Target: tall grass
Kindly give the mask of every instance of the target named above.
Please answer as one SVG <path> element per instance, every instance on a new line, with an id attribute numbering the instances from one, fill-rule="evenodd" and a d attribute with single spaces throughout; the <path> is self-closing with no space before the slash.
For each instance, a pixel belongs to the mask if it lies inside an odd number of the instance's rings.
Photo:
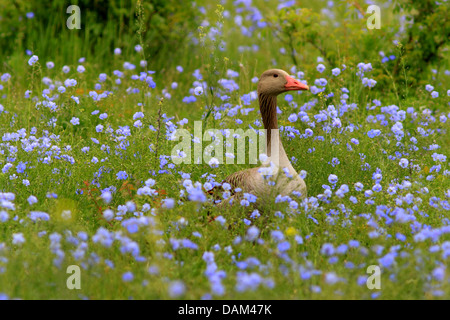
<path id="1" fill-rule="evenodd" d="M 176 143 L 167 139 L 170 127 L 186 117 L 190 121 L 183 127 L 193 132 L 194 121 L 204 120 L 204 128 L 231 129 L 257 127 L 254 120 L 260 120 L 257 100 L 245 106 L 242 97 L 257 88 L 252 78 L 273 67 L 290 70 L 293 57 L 279 51 L 285 45 L 267 28 L 255 31 L 253 38 L 245 36 L 233 21 L 237 13 L 231 0 L 224 4 L 224 11 L 208 1 L 198 1 L 197 7 L 204 6 L 206 14 L 200 17 L 212 23 L 191 36 L 204 44 L 184 43 L 169 55 L 164 51 L 144 68 L 138 67 L 144 53 L 134 52 L 134 45 L 150 46 L 134 33 L 123 31 L 125 20 L 110 20 L 99 30 L 90 30 L 88 13 L 82 30 L 69 30 L 64 27 L 66 14 L 49 15 L 47 26 L 25 19 L 28 43 L 1 57 L 1 71 L 12 73 L 12 79 L 3 86 L 0 102 L 7 112 L 0 113 L 0 136 L 5 137 L 0 146 L 0 167 L 11 161 L 15 167 L 0 174 L 0 192 L 14 192 L 15 210 L 8 210 L 8 220 L 0 223 L 0 293 L 24 299 L 127 299 L 208 298 L 212 290 L 206 271 L 205 251 L 213 252 L 217 269 L 225 271 L 223 295 L 213 293 L 212 298 L 251 299 L 361 299 L 380 298 L 411 299 L 449 297 L 448 282 L 439 282 L 431 274 L 440 263 L 448 268 L 448 258 L 441 258 L 449 234 L 443 233 L 437 241 L 415 242 L 416 224 L 395 222 L 391 209 L 397 206 L 412 210 L 413 206 L 397 200 L 411 193 L 418 208 L 413 214 L 423 228 L 438 228 L 448 224 L 448 210 L 429 205 L 433 196 L 446 199 L 444 194 L 450 187 L 449 177 L 442 173 L 450 168 L 447 160 L 439 172 L 432 173 L 431 143 L 440 145 L 439 153 L 449 155 L 448 123 L 434 122 L 425 110 L 433 110 L 435 118 L 448 113 L 447 77 L 441 72 L 434 81 L 441 94 L 438 99 L 431 99 L 429 93 L 421 88 L 403 97 L 398 92 L 400 84 L 389 76 L 393 65 L 382 64 L 375 51 L 382 47 L 396 48 L 380 40 L 373 47 L 370 41 L 355 44 L 350 34 L 348 44 L 336 48 L 338 65 L 328 65 L 324 74 L 316 70 L 318 51 L 308 44 L 298 54 L 298 71 L 303 70 L 310 85 L 317 78 L 327 78 L 327 92 L 315 95 L 309 92 L 293 95 L 294 104 L 285 100 L 283 95 L 278 98 L 279 122 L 284 130 L 283 143 L 296 171 L 305 170 L 309 197 L 320 198 L 328 184 L 334 193 L 343 184 L 350 186 L 349 194 L 343 198 L 335 196 L 320 201 L 303 203 L 294 196 L 298 209 L 290 202 L 277 202 L 261 211 L 260 218 L 250 217 L 255 208 L 237 205 L 222 211 L 212 204 L 187 201 L 182 173 L 188 174 L 192 182 L 220 181 L 228 175 L 252 165 L 224 165 L 213 169 L 207 164 L 185 164 L 171 168 L 163 160 Z M 55 113 L 36 105 L 36 101 L 23 97 L 27 89 L 42 102 L 43 77 L 50 77 L 55 85 L 69 78 L 77 78 L 77 87 L 70 87 L 56 100 L 59 106 Z M 324 131 L 322 122 L 311 126 L 314 116 L 334 105 L 340 112 L 342 87 L 349 89 L 348 104 L 354 103 L 357 108 L 339 115 L 343 126 Z M 380 265 L 380 259 L 394 249 L 400 252 L 392 266 L 383 268 L 381 291 L 374 292 L 357 283 L 359 277 L 366 276 L 367 265 Z M 394 122 L 373 103 L 377 98 L 383 107 L 395 104 L 402 110 L 413 107 L 417 115 L 408 114 L 404 124 L 405 137 L 400 146 L 390 130 Z M 372 62 L 374 73 L 388 79 L 381 88 L 367 89 L 356 74 L 358 62 Z M 191 75 L 197 68 L 202 73 L 206 94 L 190 104 L 181 102 L 185 96 L 191 95 L 195 78 Z M 66 286 L 68 265 L 80 265 L 82 269 L 81 290 L 69 290 Z M 377 169 L 381 170 L 383 190 L 370 197 L 355 191 L 354 184 L 360 182 L 369 190 L 375 184 L 373 176 Z M 351 239 L 360 243 L 333 259 L 322 252 L 323 244 L 347 245 Z M 239 72 L 238 89 L 229 93 L 216 83 L 226 77 L 227 69 Z M 100 91 L 109 90 L 114 93 L 98 102 L 89 97 L 102 71 L 108 75 Z M 243 272 L 260 275 L 257 289 L 238 290 Z M 22 148 L 29 136 L 36 136 L 42 143 L 48 139 L 55 148 L 37 147 L 33 153 Z M 144 82 L 130 78 L 148 70 L 155 70 L 156 88 L 152 89 Z M 157 196 L 138 196 L 137 191 L 149 179 L 156 179 Z M 397 151 L 420 166 L 419 170 L 399 167 L 399 159 L 389 160 Z M 114 243 L 109 247 L 96 240 L 101 227 L 114 234 Z M 122 225 L 123 221 L 143 216 L 147 218 L 136 233 Z M 137 207 L 109 222 L 104 215 L 107 208 L 120 213 L 118 207 Z M 390 184 L 400 183 L 411 180 L 412 187 L 391 195 L 386 191 Z M 315 136 L 288 138 L 287 126 L 294 126 L 301 134 L 310 127 Z M 290 122 L 288 116 L 302 109 L 312 121 Z M 32 210 L 49 213 L 50 221 L 31 221 L 29 215 Z M 272 235 L 272 231 L 281 231 L 290 248 L 283 251 Z M 246 241 L 249 224 L 258 228 L 260 241 Z M 255 4 L 263 12 L 274 11 L 279 1 L 264 1 L 265 5 Z M 255 109 L 247 114 L 227 115 L 229 109 L 236 106 Z M 175 248 L 180 239 L 190 239 L 198 249 Z M 330 70 L 347 62 L 349 68 L 339 77 L 332 76 Z M 39 55 L 39 63 L 30 68 L 26 48 Z M 50 235 L 61 234 L 62 261 Z M 208 33 L 212 26 L 222 27 L 220 36 L 212 43 Z M 181 280 L 186 289 L 182 295 L 174 295 L 170 288 Z M 26 128 L 27 136 L 6 141 L 6 135 Z M 79 57 L 86 57 L 86 73 L 76 73 Z M 364 60 L 364 54 L 353 56 L 360 44 L 373 60 Z M 134 126 L 136 112 L 144 112 L 141 128 Z M 107 187 L 113 193 L 112 201 L 107 203 L 101 196 Z M 22 232 L 26 240 L 24 244 L 13 244 L 12 238 Z M 125 72 L 120 85 L 115 82 L 114 69 Z M 383 113 L 389 125 L 369 120 Z M 419 126 L 435 130 L 426 137 L 418 133 Z M 381 129 L 383 134 L 374 138 L 367 136 L 370 129 Z M 338 175 L 339 181 L 335 187 L 327 181 L 330 174 Z M 74 164 L 62 160 L 58 150 L 73 157 Z M 28 163 L 24 174 L 17 171 L 18 161 Z M 324 6 L 324 1 L 307 4 L 317 11 Z M 123 70 L 126 61 L 136 64 L 136 70 Z M 124 281 L 122 275 L 130 271 L 135 276 L 132 281 Z M 138 244 L 141 261 L 133 255 L 134 243 Z M 260 49 L 240 51 L 238 47 L 256 45 Z M 331 285 L 328 274 L 336 274 L 340 280 Z M 121 134 L 118 130 L 126 125 L 130 128 L 130 135 Z M 174 208 L 166 209 L 166 199 L 175 199 Z M 432 245 L 439 245 L 442 253 L 429 252 Z M 114 47 L 122 47 L 122 56 L 113 55 Z M 62 74 L 62 65 L 71 66 L 70 74 Z M 37 204 L 28 204 L 30 194 L 38 199 Z M 45 63 L 51 60 L 57 66 L 47 70 Z M 412 136 L 418 139 L 416 152 L 412 148 Z M 443 291 L 443 295 L 433 295 L 433 286 Z M 414 76 L 412 70 L 405 70 L 404 79 Z M 120 170 L 128 174 L 127 179 L 118 179 Z M 80 105 L 73 102 L 72 95 L 80 96 Z M 70 122 L 73 117 L 80 118 L 80 126 Z M 230 97 L 225 103 L 218 97 L 226 94 Z M 331 165 L 333 158 L 338 158 L 341 164 Z M 105 120 L 98 119 L 101 113 L 109 114 Z M 398 240 L 397 234 L 405 234 L 406 240 Z M 173 81 L 178 83 L 178 89 L 170 89 Z M 53 117 L 57 118 L 55 126 L 48 124 Z M 22 184 L 23 178 L 31 181 L 29 186 Z M 104 126 L 103 132 L 96 132 L 99 124 Z M 350 195 L 358 199 L 357 204 L 350 201 Z M 429 174 L 435 175 L 435 180 L 426 180 Z M 377 246 L 383 246 L 382 254 L 377 253 Z M 165 89 L 172 95 L 163 99 Z M 221 223 L 217 216 L 223 216 L 227 222 Z M 221 51 L 221 39 L 225 41 L 225 49 Z M 178 65 L 183 66 L 184 72 L 176 71 Z M 374 204 L 365 203 L 370 198 L 375 200 Z M 143 211 L 146 203 L 152 209 Z M 105 132 L 110 125 L 114 132 Z"/>

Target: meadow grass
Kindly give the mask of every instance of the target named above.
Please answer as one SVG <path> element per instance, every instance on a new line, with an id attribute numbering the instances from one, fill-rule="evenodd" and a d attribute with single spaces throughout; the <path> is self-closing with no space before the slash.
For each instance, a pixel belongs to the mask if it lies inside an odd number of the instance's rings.
<path id="1" fill-rule="evenodd" d="M 68 38 L 65 43 L 57 42 L 61 21 L 57 19 L 36 34 L 38 62 L 31 66 L 22 46 L 2 62 L 0 75 L 11 74 L 11 78 L 1 82 L 0 150 L 0 297 L 28 299 L 337 299 L 436 299 L 449 297 L 450 219 L 449 110 L 447 60 L 435 75 L 431 70 L 421 86 L 399 96 L 399 83 L 389 77 L 393 64 L 382 63 L 377 50 L 368 58 L 341 51 L 339 65 L 327 65 L 322 73 L 317 68 L 319 52 L 307 45 L 294 71 L 290 55 L 279 51 L 284 46 L 267 28 L 255 29 L 253 37 L 244 36 L 234 19 L 239 14 L 231 1 L 224 5 L 225 14 L 213 3 L 199 1 L 199 17 L 211 23 L 192 36 L 194 40 L 172 53 L 168 64 L 163 55 L 141 67 L 142 54 L 132 49 L 140 42 L 124 43 L 122 55 L 101 52 L 110 46 L 97 39 Z M 193 131 L 194 121 L 202 120 L 205 128 L 230 129 L 262 128 L 257 99 L 246 96 L 257 88 L 252 79 L 274 66 L 298 76 L 301 70 L 310 87 L 321 77 L 328 81 L 323 92 L 293 93 L 291 102 L 282 95 L 278 99 L 278 118 L 286 151 L 298 173 L 305 170 L 308 198 L 282 197 L 258 211 L 250 204 L 219 209 L 207 193 L 207 183 L 220 182 L 229 174 L 253 165 L 173 164 L 170 155 L 176 143 L 168 138 L 177 127 Z M 66 285 L 68 265 L 81 266 L 81 289 L 69 290 Z M 368 265 L 381 267 L 381 290 L 369 290 L 366 285 Z M 373 73 L 383 79 L 373 89 L 366 86 L 357 72 L 362 70 L 369 79 Z M 254 4 L 265 16 L 273 13 L 279 1 L 266 1 L 264 6 Z M 381 39 L 374 46 L 397 52 L 397 47 Z M 425 84 L 432 84 L 440 96 L 433 99 Z M 98 55 L 86 49 L 95 40 Z M 195 96 L 194 87 L 204 87 L 204 95 Z M 330 70 L 340 67 L 342 75 L 334 76 Z M 65 79 L 76 79 L 75 86 L 66 85 Z M 311 7 L 317 11 L 326 4 L 319 2 Z M 407 70 L 405 77 L 414 77 L 414 70 Z M 135 70 L 124 66 L 125 61 L 135 65 Z M 56 67 L 49 69 L 45 62 L 53 61 Z M 192 103 L 183 100 L 190 95 L 196 98 Z M 228 79 L 227 85 L 217 84 L 219 79 Z M 400 159 L 408 159 L 408 165 L 401 167 Z M 330 175 L 337 175 L 337 183 L 330 182 Z M 104 82 L 98 81 L 101 73 L 107 74 Z M 61 71 L 64 65 L 71 67 L 68 73 Z M 81 73 L 76 70 L 80 64 L 86 69 Z M 202 78 L 192 75 L 198 68 Z M 73 61 L 84 56 L 84 62 Z M 66 92 L 57 92 L 62 85 Z"/>

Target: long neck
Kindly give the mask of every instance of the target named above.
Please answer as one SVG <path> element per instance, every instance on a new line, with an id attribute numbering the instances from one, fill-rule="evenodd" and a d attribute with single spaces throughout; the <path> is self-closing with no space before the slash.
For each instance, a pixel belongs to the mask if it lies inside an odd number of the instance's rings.
<path id="1" fill-rule="evenodd" d="M 292 174 L 295 173 L 295 169 L 292 166 L 283 147 L 280 135 L 278 131 L 273 133 L 271 129 L 278 129 L 277 116 L 277 97 L 263 94 L 259 94 L 259 99 L 260 109 L 263 121 L 264 127 L 266 130 L 266 144 L 267 156 L 271 158 L 271 162 L 272 161 L 278 162 L 278 165 L 282 167 L 288 167 Z M 274 151 L 272 154 L 272 143 L 275 143 L 274 147 Z M 273 139 L 277 139 L 276 141 L 272 141 Z"/>
<path id="2" fill-rule="evenodd" d="M 277 116 L 277 96 L 267 95 L 260 93 L 259 96 L 259 100 L 260 110 L 264 126 L 266 130 L 266 139 L 267 151 L 269 157 L 271 153 L 271 147 L 272 129 L 278 129 Z"/>

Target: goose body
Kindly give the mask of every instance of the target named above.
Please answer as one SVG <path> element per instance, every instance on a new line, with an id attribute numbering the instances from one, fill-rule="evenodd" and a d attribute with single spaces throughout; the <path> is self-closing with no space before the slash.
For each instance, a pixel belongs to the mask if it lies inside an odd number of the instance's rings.
<path id="1" fill-rule="evenodd" d="M 285 151 L 279 136 L 273 129 L 278 129 L 277 116 L 277 96 L 282 93 L 294 90 L 309 90 L 308 86 L 289 76 L 285 71 L 278 69 L 272 69 L 264 72 L 259 79 L 257 90 L 261 114 L 266 132 L 266 146 L 268 158 L 261 167 L 251 168 L 234 173 L 229 176 L 223 181 L 231 185 L 232 191 L 236 188 L 241 188 L 243 193 L 251 193 L 263 199 L 272 194 L 276 195 L 280 194 L 284 196 L 289 195 L 294 191 L 301 193 L 302 197 L 306 197 L 306 183 L 300 178 L 290 162 Z M 274 173 L 269 176 L 264 177 L 261 172 L 266 171 L 270 168 L 274 169 L 273 162 L 278 164 Z"/>

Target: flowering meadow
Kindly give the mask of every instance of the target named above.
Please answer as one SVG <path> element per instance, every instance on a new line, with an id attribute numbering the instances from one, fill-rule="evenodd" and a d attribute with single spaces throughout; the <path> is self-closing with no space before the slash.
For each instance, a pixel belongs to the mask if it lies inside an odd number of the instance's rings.
<path id="1" fill-rule="evenodd" d="M 395 11 L 393 1 L 380 2 L 382 29 L 367 29 L 365 11 L 372 1 L 257 1 L 245 0 L 189 1 L 197 25 L 171 55 L 149 56 L 152 44 L 139 36 L 107 50 L 107 57 L 100 58 L 88 48 L 75 58 L 70 55 L 71 41 L 62 42 L 43 56 L 36 48 L 41 37 L 1 57 L 0 77 L 0 299 L 448 299 L 450 295 L 450 96 L 449 46 L 445 41 L 434 58 L 425 61 L 421 68 L 407 60 L 421 48 L 407 43 L 408 33 L 420 19 L 411 21 L 408 6 Z M 263 70 L 280 68 L 310 86 L 310 91 L 284 93 L 278 97 L 278 123 L 283 144 L 291 163 L 307 185 L 308 195 L 274 196 L 270 205 L 260 207 L 256 196 L 247 193 L 227 208 L 215 203 L 230 198 L 230 185 L 220 183 L 230 174 L 255 165 L 247 164 L 220 164 L 215 160 L 175 164 L 171 155 L 177 143 L 173 138 L 177 128 L 193 131 L 194 121 L 202 121 L 203 129 L 217 129 L 216 134 L 227 136 L 227 129 L 263 129 L 255 86 Z M 69 266 L 80 267 L 80 288 L 68 288 Z M 369 288 L 370 265 L 380 269 L 379 288 Z M 30 29 L 42 17 L 30 11 L 20 16 Z M 448 12 L 448 1 L 433 1 L 434 12 Z M 209 193 L 216 186 L 220 200 Z M 47 28 L 66 28 L 64 22 Z M 348 27 L 348 33 L 332 31 Z M 139 17 L 142 26 L 147 16 Z M 211 143 L 203 140 L 202 149 Z M 201 143 L 193 138 L 192 145 Z"/>

